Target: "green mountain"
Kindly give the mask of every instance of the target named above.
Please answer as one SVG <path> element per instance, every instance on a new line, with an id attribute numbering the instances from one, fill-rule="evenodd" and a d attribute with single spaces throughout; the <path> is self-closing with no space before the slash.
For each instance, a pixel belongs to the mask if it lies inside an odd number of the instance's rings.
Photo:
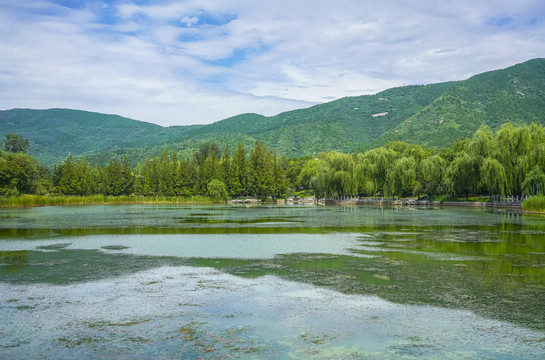
<path id="1" fill-rule="evenodd" d="M 477 128 L 484 124 L 496 129 L 507 121 L 518 125 L 533 122 L 545 124 L 545 59 L 535 59 L 506 69 L 482 73 L 467 80 L 418 86 L 407 86 L 389 89 L 378 94 L 344 98 L 305 109 L 291 111 L 268 117 L 255 114 L 243 114 L 207 125 L 163 127 L 118 116 L 64 109 L 37 110 L 19 109 L 0 111 L 0 136 L 10 133 L 17 133 L 29 139 L 31 152 L 40 162 L 51 165 L 66 158 L 70 152 L 73 156 L 87 156 L 91 161 L 104 163 L 111 156 L 128 155 L 133 163 L 147 156 L 155 156 L 164 148 L 186 155 L 197 149 L 203 141 L 215 141 L 222 147 L 228 144 L 233 150 L 240 141 L 249 148 L 256 141 L 264 142 L 269 148 L 277 148 L 279 153 L 287 157 L 297 157 L 330 150 L 349 151 L 377 146 L 393 140 L 399 140 L 435 147 L 451 145 L 460 136 L 470 137 Z"/>
<path id="2" fill-rule="evenodd" d="M 77 156 L 85 156 L 110 151 L 141 147 L 149 147 L 166 143 L 187 131 L 200 126 L 191 126 L 166 128 L 153 124 L 134 120 L 115 115 L 109 115 L 84 111 L 64 109 L 35 110 L 27 109 L 13 109 L 0 112 L 0 135 L 3 139 L 7 133 L 17 133 L 28 139 L 30 144 L 29 153 L 34 156 L 42 163 L 50 165 L 65 159 L 70 154 Z"/>
<path id="3" fill-rule="evenodd" d="M 403 140 L 414 143 L 435 147 L 453 144 L 454 140 L 462 136 L 469 137 L 482 125 L 488 125 L 494 130 L 498 129 L 503 123 L 510 122 L 516 125 L 521 125 L 533 122 L 545 125 L 545 59 L 535 59 L 506 69 L 482 73 L 464 81 L 455 82 L 452 87 L 444 92 L 423 109 L 411 117 L 398 124 L 394 130 L 382 136 L 379 142 L 384 143 L 391 140 Z"/>

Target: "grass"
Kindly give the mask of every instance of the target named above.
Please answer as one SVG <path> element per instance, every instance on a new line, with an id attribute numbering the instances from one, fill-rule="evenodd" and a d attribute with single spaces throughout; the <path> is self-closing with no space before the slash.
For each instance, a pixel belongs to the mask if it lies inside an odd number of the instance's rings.
<path id="1" fill-rule="evenodd" d="M 142 196 L 129 195 L 127 196 L 106 196 L 102 195 L 82 196 L 67 196 L 61 195 L 57 196 L 39 195 L 22 195 L 18 196 L 6 197 L 0 196 L 0 207 L 27 207 L 46 206 L 69 205 L 90 205 L 113 204 L 154 204 L 158 203 L 175 204 L 212 204 L 217 202 L 210 198 L 201 196 L 181 197 L 164 197 Z"/>
<path id="2" fill-rule="evenodd" d="M 444 195 L 435 195 L 428 198 L 432 201 L 447 202 L 491 202 L 492 200 L 490 197 L 486 196 L 480 196 L 470 197 L 467 199 L 464 197 L 459 197 Z"/>
<path id="3" fill-rule="evenodd" d="M 530 212 L 541 213 L 545 213 L 545 196 L 533 196 L 527 199 L 522 203 L 522 207 L 524 211 Z"/>

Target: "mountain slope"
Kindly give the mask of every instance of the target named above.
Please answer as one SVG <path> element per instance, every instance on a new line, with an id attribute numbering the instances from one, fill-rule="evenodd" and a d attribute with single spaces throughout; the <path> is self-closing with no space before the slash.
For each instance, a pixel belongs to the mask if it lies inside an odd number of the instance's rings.
<path id="1" fill-rule="evenodd" d="M 545 125 L 545 59 L 534 59 L 507 69 L 489 72 L 477 75 L 467 80 L 459 82 L 436 99 L 431 104 L 403 122 L 395 129 L 381 138 L 377 143 L 384 143 L 391 140 L 403 140 L 429 146 L 442 146 L 451 144 L 454 140 L 460 137 L 471 137 L 473 133 L 480 125 L 488 125 L 494 130 L 498 129 L 503 123 L 510 122 L 516 125 L 527 124 L 533 122 Z"/>
<path id="2" fill-rule="evenodd" d="M 0 134 L 2 138 L 8 133 L 17 133 L 29 139 L 30 147 L 29 153 L 34 156 L 42 163 L 51 165 L 66 158 L 70 154 L 78 156 L 119 149 L 151 146 L 165 143 L 179 136 L 193 127 L 184 127 L 166 128 L 153 124 L 134 120 L 115 115 L 109 115 L 84 111 L 64 109 L 35 110 L 27 109 L 14 109 L 0 112 Z"/>
<path id="3" fill-rule="evenodd" d="M 65 109 L 36 110 L 18 109 L 0 111 L 0 135 L 2 139 L 6 133 L 18 133 L 30 140 L 31 152 L 40 162 L 51 165 L 66 158 L 69 152 L 76 156 L 84 155 L 97 162 L 106 162 L 109 156 L 130 155 L 133 164 L 147 156 L 155 156 L 164 148 L 189 156 L 203 141 L 216 141 L 221 146 L 229 145 L 233 151 L 240 141 L 248 148 L 256 141 L 264 142 L 269 148 L 277 148 L 279 153 L 287 157 L 298 157 L 329 150 L 350 151 L 380 145 L 393 140 L 399 140 L 435 147 L 451 145 L 460 136 L 470 137 L 477 128 L 485 123 L 495 130 L 507 121 L 518 125 L 534 122 L 545 124 L 545 59 L 536 59 L 505 69 L 483 73 L 466 80 L 420 86 L 408 86 L 389 89 L 374 95 L 349 97 L 303 109 L 291 111 L 268 117 L 256 114 L 242 114 L 208 125 L 163 127 L 117 116 Z"/>

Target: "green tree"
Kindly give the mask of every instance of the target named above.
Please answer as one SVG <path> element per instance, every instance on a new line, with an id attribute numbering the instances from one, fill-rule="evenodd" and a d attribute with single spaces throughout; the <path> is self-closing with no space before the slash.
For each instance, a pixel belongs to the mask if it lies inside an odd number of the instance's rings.
<path id="1" fill-rule="evenodd" d="M 527 125 L 519 128 L 514 127 L 509 123 L 505 123 L 496 134 L 497 152 L 497 158 L 504 167 L 507 179 L 506 190 L 507 194 L 521 194 L 521 186 L 526 173 L 533 167 L 530 163 L 529 150 L 531 145 L 530 129 Z"/>
<path id="2" fill-rule="evenodd" d="M 158 189 L 158 194 L 164 196 L 170 196 L 174 195 L 174 186 L 173 182 L 174 178 L 173 168 L 168 154 L 166 149 L 164 149 L 161 155 L 158 165 L 157 169 Z"/>
<path id="3" fill-rule="evenodd" d="M 213 179 L 208 183 L 207 188 L 207 193 L 212 199 L 217 200 L 227 200 L 228 196 L 228 194 L 226 186 L 223 182 L 223 181 L 217 179 Z"/>
<path id="4" fill-rule="evenodd" d="M 229 145 L 226 145 L 225 149 L 223 153 L 223 157 L 221 160 L 221 172 L 223 177 L 223 181 L 226 186 L 227 190 L 227 191 L 230 195 L 233 181 L 232 162 L 231 158 Z"/>
<path id="5" fill-rule="evenodd" d="M 26 153 L 29 147 L 29 143 L 28 139 L 24 138 L 20 135 L 11 133 L 12 134 L 6 134 L 4 142 L 4 149 L 6 152 L 17 153 Z"/>
<path id="6" fill-rule="evenodd" d="M 447 169 L 446 181 L 450 194 L 463 195 L 468 199 L 470 194 L 475 194 L 479 183 L 480 178 L 479 163 L 477 158 L 465 152 L 461 152 L 452 162 Z"/>
<path id="7" fill-rule="evenodd" d="M 37 166 L 36 161 L 29 155 L 22 153 L 8 153 L 0 152 L 0 193 L 4 195 L 11 195 L 28 194 L 34 192 L 34 178 L 36 174 Z"/>
<path id="8" fill-rule="evenodd" d="M 396 160 L 393 165 L 389 170 L 387 174 L 387 183 L 388 195 L 397 196 L 412 195 L 416 180 L 416 171 L 417 167 L 416 162 L 413 157 L 403 157 Z"/>
<path id="9" fill-rule="evenodd" d="M 232 171 L 231 194 L 233 196 L 248 196 L 248 166 L 247 162 L 245 149 L 242 143 L 239 143 L 236 151 L 233 158 L 231 167 Z"/>
<path id="10" fill-rule="evenodd" d="M 200 181 L 199 193 L 204 194 L 206 193 L 208 184 L 212 180 L 218 180 L 222 181 L 223 178 L 222 173 L 222 169 L 219 158 L 215 152 L 211 152 L 207 158 L 202 162 L 200 163 L 199 172 L 199 183 Z"/>
<path id="11" fill-rule="evenodd" d="M 482 186 L 485 188 L 490 196 L 497 194 L 504 195 L 507 183 L 507 179 L 504 167 L 498 160 L 487 157 L 482 162 L 480 168 Z"/>
<path id="12" fill-rule="evenodd" d="M 117 159 L 110 158 L 108 165 L 104 167 L 102 171 L 103 175 L 103 194 L 117 196 L 122 195 L 130 195 L 133 191 L 134 180 L 132 172 L 129 165 L 127 157 L 125 157 L 122 165 Z"/>
<path id="13" fill-rule="evenodd" d="M 221 150 L 218 144 L 214 142 L 203 142 L 200 146 L 197 155 L 197 161 L 200 166 L 207 158 L 213 154 L 219 159 L 222 157 Z"/>
<path id="14" fill-rule="evenodd" d="M 369 191 L 368 195 L 376 195 L 376 194 L 388 192 L 387 185 L 387 177 L 388 171 L 398 155 L 394 150 L 383 147 L 378 148 L 367 151 L 362 155 L 358 155 L 358 165 L 356 170 L 358 174 L 357 178 L 359 179 L 360 186 L 366 189 L 366 192 Z"/>
<path id="15" fill-rule="evenodd" d="M 297 190 L 312 189 L 311 183 L 312 177 L 316 177 L 318 170 L 319 160 L 312 159 L 308 159 L 304 164 L 297 176 L 295 184 Z"/>
<path id="16" fill-rule="evenodd" d="M 66 195 L 89 195 L 91 187 L 90 183 L 89 168 L 87 161 L 84 158 L 74 162 L 71 155 L 70 155 L 60 167 L 61 177 L 60 175 L 59 183 L 60 191 Z"/>
<path id="17" fill-rule="evenodd" d="M 255 196 L 271 196 L 273 191 L 272 184 L 273 186 L 273 168 L 272 157 L 265 145 L 256 141 L 253 150 L 251 151 L 248 166 L 248 186 L 251 194 Z"/>
<path id="18" fill-rule="evenodd" d="M 337 152 L 320 153 L 317 175 L 312 180 L 312 184 L 316 195 L 320 197 L 347 196 L 355 195 L 357 188 L 354 173 L 354 158 L 350 155 Z"/>
<path id="19" fill-rule="evenodd" d="M 273 180 L 272 189 L 272 194 L 274 198 L 280 198 L 285 193 L 287 185 L 287 181 L 285 171 L 282 165 L 282 159 L 278 156 L 276 148 L 274 149 L 272 157 Z"/>
<path id="20" fill-rule="evenodd" d="M 430 195 L 437 195 L 442 193 L 443 189 L 443 181 L 445 176 L 446 166 L 446 160 L 439 155 L 434 155 L 423 160 L 420 164 L 420 171 L 422 175 L 423 186 L 423 190 Z"/>
<path id="21" fill-rule="evenodd" d="M 543 171 L 539 165 L 536 165 L 526 176 L 522 185 L 522 190 L 524 195 L 532 196 L 537 195 L 545 195 L 545 175 Z"/>
<path id="22" fill-rule="evenodd" d="M 495 151 L 496 146 L 496 142 L 493 133 L 488 126 L 483 125 L 476 131 L 469 145 L 469 152 L 476 156 L 479 156 L 483 158 L 491 157 Z"/>

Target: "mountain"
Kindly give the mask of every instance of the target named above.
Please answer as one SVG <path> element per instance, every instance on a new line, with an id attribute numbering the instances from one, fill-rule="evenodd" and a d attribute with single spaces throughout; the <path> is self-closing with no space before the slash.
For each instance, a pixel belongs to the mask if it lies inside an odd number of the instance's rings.
<path id="1" fill-rule="evenodd" d="M 254 114 L 242 114 L 208 125 L 163 127 L 118 116 L 64 109 L 35 110 L 19 109 L 0 111 L 0 138 L 9 133 L 18 133 L 30 140 L 30 151 L 40 162 L 51 165 L 66 158 L 70 152 L 73 156 L 87 156 L 90 161 L 103 163 L 111 156 L 128 155 L 133 164 L 147 156 L 156 156 L 163 148 L 186 155 L 197 149 L 203 141 L 215 141 L 223 147 L 228 144 L 233 150 L 240 141 L 248 148 L 256 141 L 264 142 L 269 148 L 277 148 L 279 153 L 287 157 L 298 157 L 329 150 L 350 151 L 378 146 L 394 139 L 435 147 L 448 146 L 461 136 L 470 137 L 483 123 L 495 130 L 507 121 L 518 125 L 534 122 L 545 124 L 545 59 L 536 59 L 504 69 L 483 73 L 466 80 L 426 85 L 392 88 L 374 95 L 349 97 L 303 109 L 286 112 L 270 117 Z"/>
<path id="2" fill-rule="evenodd" d="M 77 156 L 84 156 L 96 154 L 102 152 L 141 147 L 149 147 L 166 143 L 187 131 L 200 126 L 191 126 L 166 128 L 153 124 L 134 120 L 115 115 L 109 115 L 84 111 L 64 109 L 35 110 L 29 109 L 13 109 L 0 112 L 0 135 L 3 139 L 7 133 L 17 133 L 28 139 L 30 144 L 29 153 L 37 158 L 39 162 L 50 165 L 65 159 L 70 154 Z"/>
<path id="3" fill-rule="evenodd" d="M 452 144 L 454 140 L 460 137 L 470 137 L 482 125 L 488 125 L 494 130 L 498 129 L 503 123 L 509 122 L 518 126 L 533 122 L 545 125 L 545 59 L 535 59 L 506 69 L 482 73 L 464 81 L 455 82 L 452 87 L 448 89 L 422 110 L 398 124 L 390 133 L 384 134 L 378 142 L 383 143 L 393 140 L 403 140 L 428 146 L 436 147 Z"/>

